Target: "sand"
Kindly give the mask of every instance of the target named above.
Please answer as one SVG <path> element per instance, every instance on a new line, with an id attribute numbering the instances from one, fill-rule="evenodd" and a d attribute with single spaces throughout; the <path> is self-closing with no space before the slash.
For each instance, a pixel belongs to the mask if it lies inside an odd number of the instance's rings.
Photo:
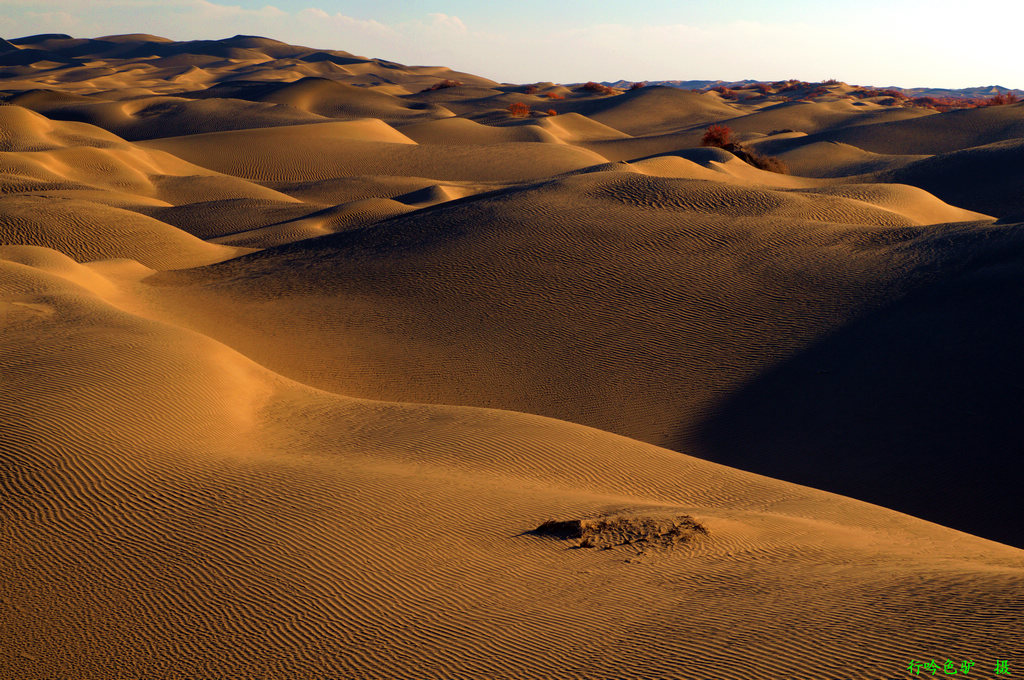
<path id="1" fill-rule="evenodd" d="M 1021 104 L 947 113 L 851 100 L 840 83 L 819 101 L 722 97 L 657 87 L 610 96 L 544 82 L 537 92 L 438 67 L 409 66 L 249 36 L 185 43 L 139 34 L 88 40 L 43 35 L 1 44 L 0 105 L 0 621 L 0 678 L 585 678 L 901 678 L 911 660 L 974 659 L 983 678 L 997 659 L 1021 659 L 1024 538 L 1019 521 L 1022 302 Z M 747 146 L 790 163 L 791 175 L 756 169 L 728 151 L 698 146 L 708 124 L 727 123 Z M 557 114 L 514 118 L 505 108 L 516 100 Z M 445 79 L 461 85 L 425 91 Z"/>

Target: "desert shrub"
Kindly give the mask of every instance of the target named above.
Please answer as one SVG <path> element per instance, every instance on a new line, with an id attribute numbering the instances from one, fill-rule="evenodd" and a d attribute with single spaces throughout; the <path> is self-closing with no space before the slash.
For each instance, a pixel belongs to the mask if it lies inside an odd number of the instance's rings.
<path id="1" fill-rule="evenodd" d="M 983 105 L 982 100 L 974 98 L 933 97 L 924 96 L 907 100 L 911 105 L 934 110 L 944 112 L 956 109 L 965 109 L 976 108 Z"/>
<path id="2" fill-rule="evenodd" d="M 734 91 L 729 88 L 722 86 L 718 86 L 711 89 L 718 93 L 725 99 L 736 100 L 738 96 Z"/>
<path id="3" fill-rule="evenodd" d="M 634 82 L 630 85 L 629 89 L 632 90 L 636 90 L 644 88 L 646 86 L 646 82 Z"/>
<path id="4" fill-rule="evenodd" d="M 1018 98 L 1013 92 L 1009 92 L 1005 93 L 999 93 L 984 101 L 981 105 L 986 106 L 996 106 L 1012 104 L 1018 102 Z"/>
<path id="5" fill-rule="evenodd" d="M 907 100 L 909 98 L 900 91 L 892 89 L 887 89 L 881 90 L 868 88 L 864 90 L 864 94 L 860 96 L 869 97 L 886 97 L 901 101 Z"/>
<path id="6" fill-rule="evenodd" d="M 554 109 L 549 109 L 548 108 L 547 113 L 549 116 L 553 116 L 557 115 L 557 111 Z"/>
<path id="7" fill-rule="evenodd" d="M 748 149 L 732 140 L 732 130 L 726 126 L 716 124 L 707 128 L 701 142 L 702 146 L 718 147 L 728 151 L 745 162 L 759 169 L 788 175 L 788 169 L 784 162 L 777 158 L 764 156 Z"/>
<path id="8" fill-rule="evenodd" d="M 840 80 L 839 82 L 837 79 L 832 78 L 822 81 L 823 86 L 824 85 L 834 85 L 839 84 Z"/>
<path id="9" fill-rule="evenodd" d="M 731 136 L 733 132 L 729 127 L 715 124 L 708 127 L 701 141 L 701 146 L 709 146 L 723 148 L 732 142 Z"/>
<path id="10" fill-rule="evenodd" d="M 780 174 L 789 174 L 788 166 L 779 158 L 772 156 L 766 156 L 741 148 L 740 150 L 742 155 L 736 154 L 749 164 L 759 169 Z"/>
<path id="11" fill-rule="evenodd" d="M 589 81 L 580 88 L 586 91 L 602 94 L 616 94 L 617 91 L 613 88 L 593 81 Z"/>
<path id="12" fill-rule="evenodd" d="M 422 92 L 426 92 L 435 91 L 443 89 L 461 86 L 464 84 L 460 81 L 449 79 L 445 79 L 421 91 Z"/>
<path id="13" fill-rule="evenodd" d="M 536 94 L 540 89 L 535 85 L 530 85 L 525 88 L 524 93 L 530 95 Z"/>
<path id="14" fill-rule="evenodd" d="M 577 540 L 576 547 L 611 549 L 622 546 L 628 546 L 642 553 L 655 548 L 673 548 L 711 534 L 706 527 L 691 516 L 661 512 L 641 513 L 624 512 L 569 520 L 548 520 L 529 533 L 561 540 Z"/>
<path id="15" fill-rule="evenodd" d="M 565 95 L 555 92 L 550 92 L 545 95 L 552 100 L 563 100 Z"/>
<path id="16" fill-rule="evenodd" d="M 765 95 L 769 94 L 770 90 L 767 84 L 761 83 L 755 83 L 754 87 L 761 95 Z"/>
<path id="17" fill-rule="evenodd" d="M 782 160 L 772 156 L 764 156 L 754 151 L 748 149 L 737 143 L 730 143 L 723 148 L 753 167 L 763 170 L 783 174 L 788 174 L 788 168 Z"/>
<path id="18" fill-rule="evenodd" d="M 507 107 L 507 110 L 515 117 L 526 117 L 530 115 L 530 109 L 528 105 L 522 102 L 514 102 Z"/>

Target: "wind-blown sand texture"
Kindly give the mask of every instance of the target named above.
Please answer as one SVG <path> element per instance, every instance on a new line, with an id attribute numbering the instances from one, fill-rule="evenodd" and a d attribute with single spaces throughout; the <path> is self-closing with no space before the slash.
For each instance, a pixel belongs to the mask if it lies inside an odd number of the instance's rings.
<path id="1" fill-rule="evenodd" d="M 734 100 L 662 87 L 606 95 L 545 83 L 535 92 L 438 67 L 415 67 L 250 37 L 180 43 L 142 34 L 83 41 L 53 34 L 0 43 L 0 631 L 0 677 L 12 680 L 162 678 L 878 678 L 903 676 L 910 660 L 976 659 L 980 676 L 998 659 L 1022 660 L 1024 566 L 1019 422 L 1024 402 L 1023 106 L 942 113 L 847 99 L 840 83 L 817 101 L 790 102 L 772 95 Z M 767 172 L 698 142 L 709 123 L 727 123 L 747 146 L 790 162 L 794 175 Z M 547 116 L 513 117 L 506 108 L 518 100 Z"/>

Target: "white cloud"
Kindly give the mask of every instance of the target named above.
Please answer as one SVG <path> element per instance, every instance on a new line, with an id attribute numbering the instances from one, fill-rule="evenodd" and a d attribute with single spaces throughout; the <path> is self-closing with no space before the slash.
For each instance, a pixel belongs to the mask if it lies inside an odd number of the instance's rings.
<path id="1" fill-rule="evenodd" d="M 427 15 L 432 21 L 433 27 L 452 30 L 458 33 L 467 34 L 468 30 L 462 20 L 455 16 L 451 16 L 441 13 L 432 13 Z"/>

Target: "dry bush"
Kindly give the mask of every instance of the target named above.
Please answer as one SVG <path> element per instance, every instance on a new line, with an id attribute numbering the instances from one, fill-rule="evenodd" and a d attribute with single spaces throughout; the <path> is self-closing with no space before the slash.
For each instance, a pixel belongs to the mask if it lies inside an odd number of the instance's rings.
<path id="1" fill-rule="evenodd" d="M 636 90 L 644 88 L 647 84 L 646 82 L 634 82 L 630 85 L 629 90 Z"/>
<path id="2" fill-rule="evenodd" d="M 701 146 L 709 146 L 723 148 L 732 142 L 732 131 L 728 126 L 714 124 L 708 127 L 701 141 Z"/>
<path id="3" fill-rule="evenodd" d="M 555 92 L 550 92 L 545 95 L 552 100 L 562 100 L 565 98 L 562 94 Z"/>
<path id="4" fill-rule="evenodd" d="M 524 93 L 530 95 L 536 94 L 540 89 L 535 85 L 530 85 L 525 88 Z"/>
<path id="5" fill-rule="evenodd" d="M 957 99 L 949 97 L 933 97 L 925 96 L 912 99 L 908 102 L 914 106 L 944 112 L 961 108 L 973 108 L 977 107 L 977 103 L 973 100 L 967 99 Z"/>
<path id="6" fill-rule="evenodd" d="M 1001 93 L 995 95 L 984 102 L 983 106 L 996 106 L 1012 104 L 1018 101 L 1018 96 L 1011 92 Z"/>
<path id="7" fill-rule="evenodd" d="M 788 166 L 779 158 L 772 156 L 764 156 L 755 152 L 744 149 L 740 150 L 745 156 L 739 156 L 749 164 L 759 169 L 780 174 L 789 174 Z"/>
<path id="8" fill-rule="evenodd" d="M 507 108 L 513 117 L 528 117 L 530 114 L 530 109 L 528 105 L 522 102 L 512 102 Z"/>
<path id="9" fill-rule="evenodd" d="M 592 81 L 590 81 L 581 86 L 581 90 L 603 94 L 617 94 L 617 92 L 614 88 Z"/>
<path id="10" fill-rule="evenodd" d="M 712 91 L 719 93 L 721 97 L 725 99 L 734 100 L 738 98 L 738 95 L 734 91 L 729 88 L 722 86 L 719 86 L 712 88 Z"/>
<path id="11" fill-rule="evenodd" d="M 577 547 L 611 549 L 618 546 L 630 546 L 641 551 L 653 548 L 670 548 L 688 542 L 699 535 L 706 536 L 709 530 L 689 515 L 678 515 L 659 512 L 613 514 L 573 520 L 551 520 L 543 523 L 530 533 L 566 540 L 578 539 Z"/>
<path id="12" fill-rule="evenodd" d="M 422 92 L 426 92 L 435 91 L 443 89 L 461 86 L 464 84 L 460 81 L 448 79 L 445 79 L 421 91 Z"/>
<path id="13" fill-rule="evenodd" d="M 554 109 L 549 109 L 548 108 L 547 113 L 549 116 L 553 116 L 557 115 L 557 111 Z"/>
<path id="14" fill-rule="evenodd" d="M 716 124 L 707 128 L 701 142 L 702 146 L 718 147 L 728 151 L 745 162 L 759 169 L 782 174 L 788 174 L 788 167 L 778 158 L 764 156 L 748 149 L 732 140 L 732 130 L 726 126 Z"/>

